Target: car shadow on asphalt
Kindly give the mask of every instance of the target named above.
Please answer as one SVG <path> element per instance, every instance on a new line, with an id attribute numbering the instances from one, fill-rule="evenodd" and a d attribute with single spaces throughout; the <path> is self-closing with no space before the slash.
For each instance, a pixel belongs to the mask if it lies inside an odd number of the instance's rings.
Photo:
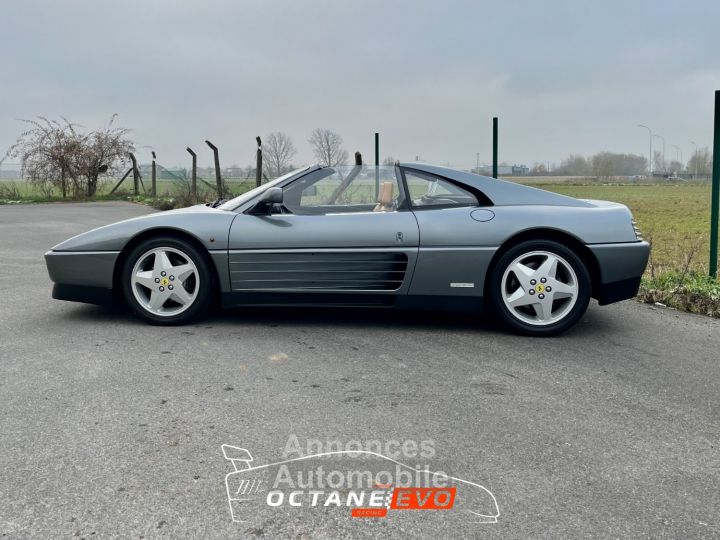
<path id="1" fill-rule="evenodd" d="M 202 318 L 189 326 L 221 327 L 239 325 L 248 326 L 341 328 L 352 328 L 379 329 L 392 328 L 430 332 L 443 332 L 452 331 L 475 332 L 479 335 L 514 335 L 503 327 L 492 314 L 486 314 L 425 310 L 401 310 L 370 308 L 306 307 L 246 307 L 222 310 L 218 308 L 213 309 Z M 91 322 L 116 324 L 147 325 L 133 315 L 126 309 L 121 307 L 110 308 L 86 305 L 79 305 L 65 314 L 64 319 L 84 324 Z M 614 320 L 609 308 L 599 309 L 594 302 L 576 326 L 558 336 L 580 338 L 607 334 L 618 331 L 619 322 Z"/>
<path id="2" fill-rule="evenodd" d="M 363 308 L 263 308 L 226 309 L 209 314 L 205 321 L 211 324 L 232 324 L 272 326 L 276 327 L 297 326 L 330 328 L 334 327 L 383 328 L 392 328 L 430 332 L 473 332 L 479 335 L 503 335 L 531 339 L 538 339 L 515 334 L 508 329 L 491 313 L 484 314 L 426 310 L 402 310 Z M 606 310 L 591 305 L 587 312 L 576 325 L 558 336 L 550 337 L 572 337 L 577 338 L 601 335 L 617 330 L 617 324 Z"/>
<path id="3" fill-rule="evenodd" d="M 434 311 L 412 311 L 370 308 L 346 308 L 330 307 L 324 308 L 274 307 L 232 309 L 211 314 L 209 320 L 219 323 L 230 322 L 248 325 L 264 325 L 287 326 L 297 325 L 325 327 L 400 328 L 412 329 L 471 330 L 498 332 L 503 330 L 490 317 L 474 313 L 465 313 Z"/>

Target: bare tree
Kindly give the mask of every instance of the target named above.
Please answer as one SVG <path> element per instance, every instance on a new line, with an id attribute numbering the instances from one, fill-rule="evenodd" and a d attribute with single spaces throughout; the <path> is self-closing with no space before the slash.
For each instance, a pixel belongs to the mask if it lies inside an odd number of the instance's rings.
<path id="1" fill-rule="evenodd" d="M 590 162 L 592 174 L 597 177 L 611 177 L 617 175 L 616 161 L 613 155 L 608 152 L 600 152 L 590 157 Z"/>
<path id="2" fill-rule="evenodd" d="M 653 162 L 653 170 L 657 172 L 666 172 L 667 168 L 666 165 L 667 165 L 663 159 L 663 153 L 659 151 L 654 151 Z"/>
<path id="3" fill-rule="evenodd" d="M 702 177 L 709 176 L 712 169 L 712 155 L 709 149 L 705 147 L 700 149 L 696 152 L 693 155 L 688 162 L 687 166 L 687 170 Z"/>
<path id="4" fill-rule="evenodd" d="M 342 148 L 343 140 L 340 135 L 328 129 L 316 128 L 312 133 L 308 142 L 312 145 L 314 154 L 320 164 L 332 167 L 345 164 L 348 159 L 348 152 Z"/>
<path id="5" fill-rule="evenodd" d="M 559 168 L 555 170 L 555 174 L 562 175 L 568 174 L 566 175 L 584 176 L 588 174 L 589 168 L 588 160 L 584 156 L 571 154 L 565 159 L 561 163 Z"/>
<path id="6" fill-rule="evenodd" d="M 676 160 L 671 160 L 668 166 L 668 168 L 671 173 L 675 173 L 682 172 L 683 170 L 683 164 L 680 162 Z"/>
<path id="7" fill-rule="evenodd" d="M 597 177 L 606 177 L 632 175 L 640 174 L 647 168 L 647 160 L 642 156 L 631 154 L 623 154 L 608 152 L 597 152 L 587 160 L 589 173 Z"/>
<path id="8" fill-rule="evenodd" d="M 81 178 L 85 179 L 88 196 L 93 196 L 97 190 L 99 175 L 107 171 L 116 173 L 120 165 L 126 158 L 129 152 L 133 152 L 135 148 L 134 143 L 127 138 L 129 130 L 124 128 L 112 127 L 118 115 L 114 114 L 106 126 L 102 129 L 89 132 L 84 138 L 84 145 L 80 147 L 76 159 L 76 169 Z"/>
<path id="9" fill-rule="evenodd" d="M 265 137 L 263 144 L 263 156 L 269 168 L 270 173 L 276 177 L 280 176 L 289 168 L 291 160 L 296 153 L 296 149 L 289 135 L 283 132 L 274 132 Z"/>
<path id="10" fill-rule="evenodd" d="M 7 152 L 6 157 L 20 158 L 22 165 L 23 175 L 31 181 L 43 185 L 50 184 L 60 186 L 65 196 L 66 187 L 71 187 L 74 195 L 93 196 L 97 190 L 99 176 L 107 171 L 116 172 L 119 165 L 134 148 L 134 144 L 126 138 L 128 129 L 113 127 L 117 115 L 113 115 L 108 123 L 103 129 L 82 133 L 76 128 L 80 127 L 64 118 L 58 121 L 40 117 L 36 120 L 22 120 L 31 127 L 22 134 Z"/>

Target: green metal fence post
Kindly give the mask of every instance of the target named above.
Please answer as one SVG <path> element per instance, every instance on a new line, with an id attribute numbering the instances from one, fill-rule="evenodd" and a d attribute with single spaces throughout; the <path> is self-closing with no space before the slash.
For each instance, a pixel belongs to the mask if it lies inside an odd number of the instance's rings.
<path id="1" fill-rule="evenodd" d="M 256 154 L 256 187 L 259 187 L 262 183 L 263 166 L 262 143 L 260 136 L 256 136 L 257 149 Z"/>
<path id="2" fill-rule="evenodd" d="M 717 274 L 718 250 L 718 227 L 720 199 L 720 90 L 716 90 L 715 95 L 714 126 L 713 163 L 711 201 L 711 217 L 710 240 L 710 258 L 709 271 L 711 277 L 716 278 Z"/>
<path id="3" fill-rule="evenodd" d="M 380 163 L 379 158 L 379 134 L 377 131 L 375 134 L 375 180 L 376 194 L 376 198 L 379 197 L 379 167 Z"/>
<path id="4" fill-rule="evenodd" d="M 193 200 L 197 200 L 197 156 L 195 152 L 189 147 L 185 148 L 192 157 L 191 182 L 191 195 Z"/>
<path id="5" fill-rule="evenodd" d="M 151 174 L 152 172 L 151 185 L 151 194 L 154 198 L 157 196 L 156 173 L 156 153 L 152 150 L 152 169 Z"/>
<path id="6" fill-rule="evenodd" d="M 133 177 L 133 190 L 135 196 L 139 195 L 139 171 L 135 155 L 131 152 L 129 154 L 131 161 L 132 165 Z"/>
<path id="7" fill-rule="evenodd" d="M 493 157 L 492 174 L 493 178 L 497 179 L 498 175 L 498 117 L 493 117 Z"/>

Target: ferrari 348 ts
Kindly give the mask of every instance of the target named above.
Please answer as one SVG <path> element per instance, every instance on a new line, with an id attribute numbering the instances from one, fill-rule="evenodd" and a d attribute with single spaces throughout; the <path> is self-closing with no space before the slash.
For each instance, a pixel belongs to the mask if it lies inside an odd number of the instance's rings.
<path id="1" fill-rule="evenodd" d="M 62 242 L 45 255 L 55 299 L 105 304 L 124 301 L 136 315 L 154 324 L 182 324 L 197 318 L 216 300 L 225 307 L 275 305 L 395 307 L 481 311 L 489 310 L 515 331 L 531 335 L 551 335 L 569 328 L 583 316 L 591 297 L 604 305 L 635 296 L 649 256 L 649 245 L 642 238 L 627 207 L 618 203 L 577 199 L 510 182 L 420 163 L 399 163 L 394 166 L 310 167 L 299 169 L 230 200 L 148 215 L 104 226 Z"/>

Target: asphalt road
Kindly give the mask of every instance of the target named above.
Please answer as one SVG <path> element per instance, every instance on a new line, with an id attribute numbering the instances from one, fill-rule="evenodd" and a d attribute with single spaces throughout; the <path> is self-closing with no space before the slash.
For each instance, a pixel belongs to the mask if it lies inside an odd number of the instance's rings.
<path id="1" fill-rule="evenodd" d="M 720 321 L 629 302 L 601 308 L 593 304 L 579 326 L 557 338 L 533 339 L 505 334 L 489 321 L 439 314 L 328 310 L 241 310 L 216 314 L 194 326 L 169 328 L 148 327 L 120 311 L 52 300 L 42 254 L 55 243 L 92 227 L 148 212 L 144 207 L 120 203 L 0 206 L 0 534 L 11 538 L 28 537 L 310 537 L 647 538 L 720 538 Z M 347 512 L 307 511 L 302 518 L 279 511 L 257 523 L 232 523 L 223 480 L 232 469 L 219 448 L 225 443 L 247 448 L 259 463 L 278 460 L 292 435 L 304 446 L 308 439 L 351 441 L 417 441 L 432 445 L 435 455 L 421 464 L 485 485 L 497 498 L 500 514 L 498 524 L 447 523 L 440 512 L 405 513 L 410 518 L 351 519 Z"/>

